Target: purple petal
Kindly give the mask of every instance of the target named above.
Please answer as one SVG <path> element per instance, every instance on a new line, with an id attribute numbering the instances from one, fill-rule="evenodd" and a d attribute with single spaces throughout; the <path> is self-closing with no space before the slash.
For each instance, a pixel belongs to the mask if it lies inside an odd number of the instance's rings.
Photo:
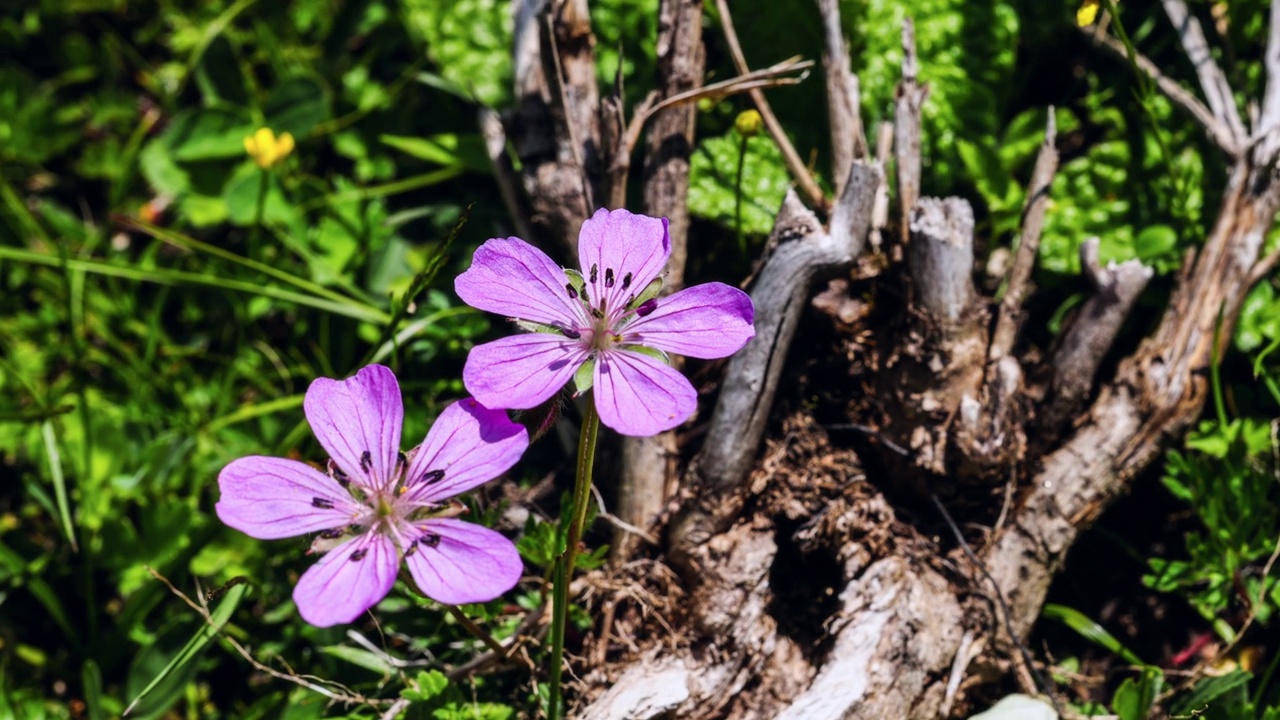
<path id="1" fill-rule="evenodd" d="M 738 351 L 756 334 L 753 325 L 754 308 L 749 296 L 740 290 L 721 283 L 707 283 L 682 290 L 664 298 L 659 298 L 654 312 L 626 326 L 623 341 L 691 357 L 705 359 L 726 357 Z"/>
<path id="2" fill-rule="evenodd" d="M 667 219 L 633 214 L 625 210 L 608 211 L 601 209 L 583 224 L 580 232 L 578 250 L 582 273 L 585 278 L 595 307 L 600 307 L 601 298 L 606 299 L 606 309 L 611 313 L 621 310 L 630 297 L 640 293 L 663 269 L 670 253 L 670 239 Z M 593 266 L 595 270 L 595 282 L 591 282 Z"/>
<path id="3" fill-rule="evenodd" d="M 551 325 L 585 326 L 589 324 L 582 304 L 574 300 L 568 289 L 568 279 L 563 269 L 540 250 L 516 237 L 502 239 L 489 239 L 476 250 L 471 267 L 455 279 L 455 291 L 464 302 L 478 309 L 506 316 Z"/>
<path id="4" fill-rule="evenodd" d="M 314 626 L 323 627 L 352 622 L 368 609 L 385 597 L 395 582 L 399 563 L 395 543 L 381 534 L 367 533 L 334 548 L 300 577 L 293 593 L 293 598 L 303 619 Z"/>
<path id="5" fill-rule="evenodd" d="M 395 480 L 403 420 L 403 409 L 400 391 L 396 378 L 390 369 L 380 365 L 370 365 L 363 368 L 353 377 L 340 381 L 327 378 L 316 378 L 309 387 L 304 400 L 304 411 L 316 437 L 338 466 L 352 481 L 370 488 L 381 488 Z"/>
<path id="6" fill-rule="evenodd" d="M 507 337 L 471 348 L 463 372 L 465 388 L 485 407 L 497 409 L 530 409 L 547 400 L 564 386 L 587 357 L 587 351 L 580 342 L 558 335 L 546 333 L 530 333 Z"/>
<path id="7" fill-rule="evenodd" d="M 432 426 L 421 446 L 414 452 L 406 477 L 407 492 L 401 501 L 415 503 L 433 503 L 466 491 L 495 478 L 509 469 L 516 463 L 528 446 L 528 433 L 524 427 L 511 421 L 505 411 L 487 409 L 474 399 L 468 398 L 451 404 L 443 411 Z"/>
<path id="8" fill-rule="evenodd" d="M 411 553 L 407 552 L 405 561 L 418 588 L 427 596 L 439 602 L 454 605 L 489 601 L 501 595 L 515 586 L 523 572 L 523 563 L 513 543 L 499 533 L 478 525 L 454 519 L 437 518 L 417 522 L 415 529 L 418 539 Z"/>
<path id="9" fill-rule="evenodd" d="M 686 420 L 696 408 L 697 393 L 687 379 L 678 371 L 649 356 L 623 350 L 614 350 L 600 354 L 595 371 L 594 387 L 596 407 L 602 423 L 623 435 L 636 436 L 650 436 L 677 426 Z"/>
<path id="10" fill-rule="evenodd" d="M 280 539 L 343 526 L 349 523 L 361 510 L 348 491 L 331 478 L 303 463 L 281 458 L 253 456 L 234 460 L 222 470 L 218 479 L 221 496 L 215 507 L 218 517 L 227 525 L 257 539 Z"/>

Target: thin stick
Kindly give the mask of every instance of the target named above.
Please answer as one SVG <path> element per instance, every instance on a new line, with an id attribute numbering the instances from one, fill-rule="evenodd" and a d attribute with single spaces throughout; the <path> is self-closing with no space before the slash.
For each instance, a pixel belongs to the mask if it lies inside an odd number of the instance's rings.
<path id="1" fill-rule="evenodd" d="M 1185 52 L 1195 69 L 1211 111 L 1216 119 L 1225 125 L 1238 143 L 1243 142 L 1247 135 L 1230 86 L 1225 76 L 1214 60 L 1198 19 L 1191 15 L 1184 0 L 1162 0 L 1166 12 L 1178 33 Z"/>
<path id="2" fill-rule="evenodd" d="M 768 130 L 781 151 L 786 165 L 801 191 L 806 197 L 810 205 L 825 212 L 829 205 L 828 198 L 814 179 L 775 115 L 761 90 L 751 88 L 750 95 Z M 749 69 L 734 27 L 727 0 L 716 0 L 716 5 L 721 18 L 721 25 L 735 66 L 740 74 L 744 75 L 748 73 Z"/>
<path id="3" fill-rule="evenodd" d="M 822 58 L 827 95 L 832 153 L 832 170 L 836 197 L 840 194 L 854 159 L 866 157 L 867 145 L 860 114 L 860 92 L 857 77 L 850 71 L 851 59 L 844 39 L 838 0 L 817 0 L 823 23 L 824 41 Z"/>
<path id="4" fill-rule="evenodd" d="M 1051 185 L 1058 166 L 1058 153 L 1055 145 L 1056 131 L 1054 108 L 1050 106 L 1047 119 L 1044 140 L 1039 151 L 1024 204 L 1022 228 L 1014 261 L 1009 272 L 1007 286 L 999 307 L 999 314 L 993 339 L 989 347 L 988 360 L 994 362 L 1008 355 L 1011 350 L 1021 323 L 1022 305 L 1030 291 L 1030 279 L 1035 266 Z"/>
<path id="5" fill-rule="evenodd" d="M 895 109 L 894 130 L 895 135 L 894 146 L 898 184 L 897 190 L 899 205 L 900 239 L 903 245 L 907 245 L 910 235 L 910 216 L 919 198 L 921 167 L 921 111 L 926 92 L 917 81 L 918 67 L 913 22 L 908 18 L 903 21 L 901 39 L 903 52 L 902 79 L 898 86 Z"/>
<path id="6" fill-rule="evenodd" d="M 1239 154 L 1240 148 L 1226 125 L 1219 121 L 1205 105 L 1176 81 L 1163 74 L 1155 63 L 1144 56 L 1135 52 L 1132 59 L 1134 65 L 1155 82 L 1157 86 L 1173 104 L 1179 107 L 1203 126 L 1212 141 L 1230 156 L 1234 157 Z M 1108 35 L 1095 35 L 1085 27 L 1082 31 L 1099 46 L 1126 62 L 1130 60 L 1129 52 L 1125 45 L 1118 40 Z M 1280 90 L 1277 90 L 1276 110 L 1277 122 L 1280 123 Z M 1280 58 L 1276 63 L 1280 67 Z"/>

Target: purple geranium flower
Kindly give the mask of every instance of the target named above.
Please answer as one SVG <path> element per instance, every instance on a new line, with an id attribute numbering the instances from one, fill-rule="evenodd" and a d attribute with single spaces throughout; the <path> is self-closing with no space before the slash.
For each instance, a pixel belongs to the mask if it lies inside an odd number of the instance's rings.
<path id="1" fill-rule="evenodd" d="M 477 249 L 472 266 L 455 280 L 456 293 L 471 307 L 512 317 L 532 333 L 508 337 L 472 348 L 462 374 L 466 387 L 480 402 L 494 407 L 530 409 L 549 399 L 572 378 L 580 393 L 594 386 L 596 407 L 602 423 L 625 435 L 647 436 L 675 427 L 687 419 L 696 407 L 696 391 L 684 376 L 670 366 L 665 352 L 706 359 L 730 356 L 754 336 L 752 303 L 746 293 L 721 283 L 702 284 L 660 298 L 661 273 L 671 251 L 666 219 L 601 209 L 581 227 L 578 249 L 582 272 L 560 268 L 546 254 L 518 238 L 490 239 Z"/>
<path id="2" fill-rule="evenodd" d="M 512 542 L 493 530 L 456 519 L 462 507 L 444 502 L 497 476 L 513 466 L 528 446 L 527 431 L 498 410 L 490 410 L 471 398 L 456 402 L 442 412 L 420 446 L 406 455 L 400 451 L 403 408 L 398 382 L 388 367 L 370 364 L 348 380 L 316 379 L 305 394 L 304 410 L 314 434 L 331 457 L 328 474 L 295 460 L 258 456 L 233 460 L 219 475 L 221 498 L 215 509 L 222 522 L 257 539 L 275 539 L 319 532 L 312 549 L 326 554 L 301 576 L 292 595 L 304 620 L 322 627 L 353 621 L 390 591 L 403 558 L 416 585 L 426 595 L 445 604 L 489 601 L 515 586 L 524 568 Z"/>

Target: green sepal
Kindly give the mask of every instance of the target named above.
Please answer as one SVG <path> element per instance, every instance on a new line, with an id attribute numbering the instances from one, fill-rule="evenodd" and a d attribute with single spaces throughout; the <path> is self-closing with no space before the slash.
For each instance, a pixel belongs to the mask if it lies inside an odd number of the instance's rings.
<path id="1" fill-rule="evenodd" d="M 592 356 L 575 371 L 574 378 L 574 383 L 576 390 L 576 395 L 580 395 L 587 392 L 592 388 L 594 380 L 594 369 L 597 361 L 595 356 Z"/>
<path id="2" fill-rule="evenodd" d="M 519 319 L 515 319 L 514 322 L 518 327 L 526 331 L 531 332 L 549 334 L 563 334 L 563 329 L 556 326 Z"/>
<path id="3" fill-rule="evenodd" d="M 628 304 L 626 310 L 634 310 L 644 303 L 657 297 L 660 293 L 663 287 L 664 281 L 663 277 L 659 276 L 652 281 L 633 299 Z"/>
<path id="4" fill-rule="evenodd" d="M 579 298 L 586 298 L 585 290 L 586 282 L 582 274 L 576 270 L 565 268 L 564 272 L 569 281 L 569 285 L 575 290 Z"/>
<path id="5" fill-rule="evenodd" d="M 622 349 L 639 354 L 652 357 L 660 361 L 669 366 L 671 365 L 671 360 L 669 355 L 665 352 L 659 349 L 638 345 L 625 345 Z"/>

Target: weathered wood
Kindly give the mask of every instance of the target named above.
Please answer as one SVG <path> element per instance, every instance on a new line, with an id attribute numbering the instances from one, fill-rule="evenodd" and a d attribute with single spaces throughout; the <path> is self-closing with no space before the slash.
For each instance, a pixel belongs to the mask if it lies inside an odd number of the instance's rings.
<path id="1" fill-rule="evenodd" d="M 830 232 L 824 229 L 815 215 L 802 204 L 794 191 L 787 192 L 770 240 L 776 247 L 761 271 L 751 295 L 755 308 L 755 339 L 731 359 L 703 446 L 685 477 L 695 498 L 673 522 L 671 534 L 673 550 L 678 555 L 701 543 L 734 516 L 733 503 L 740 499 L 737 492 L 754 462 L 756 450 L 763 435 L 777 385 L 801 313 L 816 277 L 849 266 L 861 251 L 866 241 L 876 189 L 881 182 L 881 172 L 876 166 L 854 162 L 844 191 L 833 210 Z"/>
<path id="2" fill-rule="evenodd" d="M 832 156 L 832 176 L 836 183 L 836 195 L 841 194 L 853 160 L 867 157 L 867 143 L 861 119 L 860 104 L 860 93 L 857 76 L 851 72 L 851 61 L 843 33 L 838 0 L 817 0 L 822 20 L 824 41 L 822 59 L 827 97 Z"/>
<path id="3" fill-rule="evenodd" d="M 671 252 L 666 271 L 663 292 L 668 294 L 683 288 L 687 251 L 689 216 L 687 199 L 689 183 L 689 159 L 692 151 L 696 106 L 691 103 L 667 107 L 657 112 L 648 127 L 644 177 L 644 211 L 649 215 L 668 218 Z M 625 438 L 623 442 L 617 513 L 624 522 L 643 528 L 649 527 L 665 507 L 668 488 L 675 487 L 678 455 L 675 432 L 669 431 L 650 438 Z M 701 87 L 705 68 L 705 52 L 702 42 L 702 4 L 700 0 L 663 0 L 659 6 L 658 83 L 663 99 Z M 625 561 L 636 547 L 637 538 L 628 532 L 614 531 L 611 553 L 615 562 Z"/>
<path id="4" fill-rule="evenodd" d="M 1053 378 L 1051 385 L 1052 396 L 1039 424 L 1045 432 L 1054 434 L 1061 425 L 1079 412 L 1090 395 L 1098 369 L 1111 348 L 1132 307 L 1152 276 L 1153 270 L 1135 259 L 1103 268 L 1098 259 L 1099 238 L 1088 238 L 1080 248 L 1081 266 L 1094 285 L 1096 291 L 1082 306 L 1066 332 L 1052 360 Z"/>
<path id="5" fill-rule="evenodd" d="M 919 197 L 921 165 L 921 113 L 927 90 L 917 81 L 918 69 L 913 21 L 909 17 L 903 21 L 902 34 L 903 57 L 902 68 L 902 79 L 898 86 L 894 122 L 894 149 L 896 164 L 901 241 L 905 244 L 909 236 L 910 214 Z"/>

